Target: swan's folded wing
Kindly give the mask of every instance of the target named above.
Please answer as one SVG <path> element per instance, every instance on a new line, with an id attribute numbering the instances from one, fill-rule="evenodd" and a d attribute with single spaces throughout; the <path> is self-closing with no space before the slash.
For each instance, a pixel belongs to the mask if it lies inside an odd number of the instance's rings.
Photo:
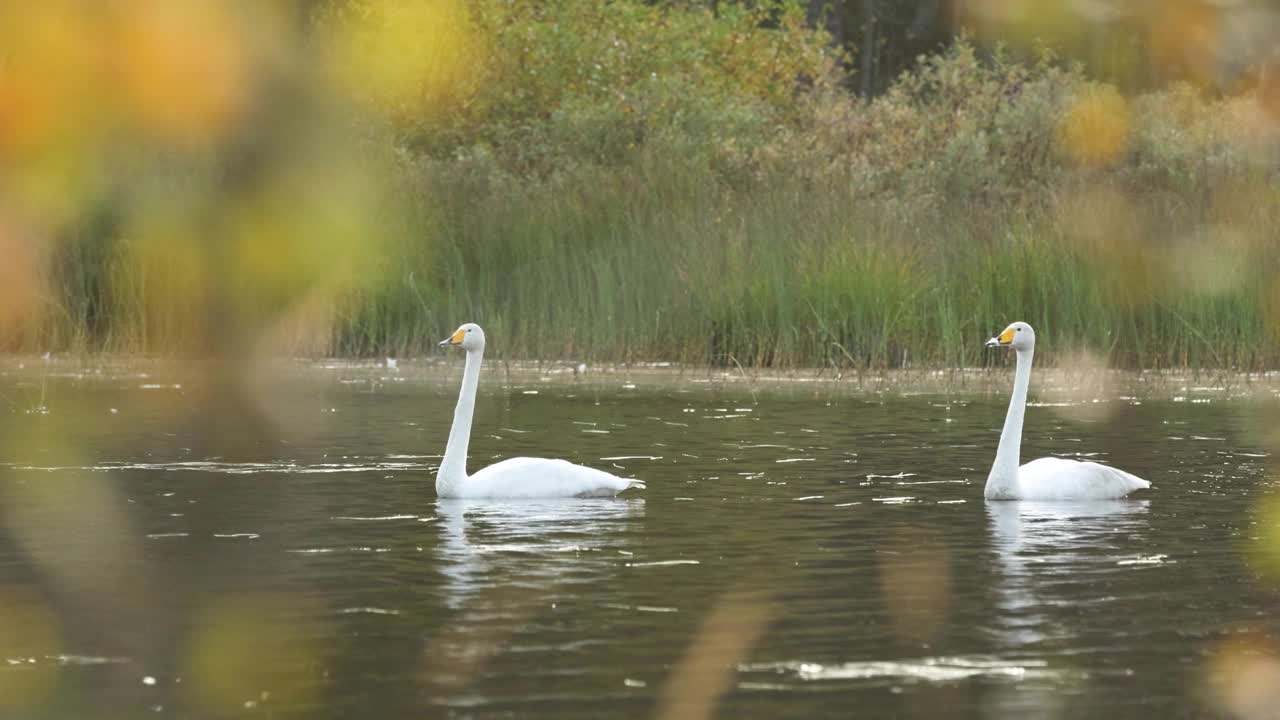
<path id="1" fill-rule="evenodd" d="M 464 491 L 467 497 L 504 497 L 511 498 L 612 496 L 631 487 L 644 488 L 643 482 L 618 477 L 607 472 L 557 459 L 519 457 L 502 461 L 478 471 L 466 480 Z"/>
<path id="2" fill-rule="evenodd" d="M 1034 500 L 1075 500 L 1110 499 L 1123 497 L 1137 490 L 1151 487 L 1149 482 L 1117 468 L 1097 463 L 1050 457 L 1038 459 L 1019 467 L 1019 482 L 1021 489 L 1021 499 Z"/>

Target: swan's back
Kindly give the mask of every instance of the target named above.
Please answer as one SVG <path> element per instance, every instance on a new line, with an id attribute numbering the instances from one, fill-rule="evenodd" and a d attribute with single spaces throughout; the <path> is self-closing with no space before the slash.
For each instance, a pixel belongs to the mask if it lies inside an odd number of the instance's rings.
<path id="1" fill-rule="evenodd" d="M 1019 500 L 1096 500 L 1121 498 L 1137 490 L 1150 488 L 1149 482 L 1117 468 L 1092 462 L 1084 462 L 1061 458 L 1048 457 L 1037 459 L 1019 467 Z"/>
<path id="2" fill-rule="evenodd" d="M 603 471 L 557 459 L 516 457 L 488 466 L 468 477 L 451 497 L 484 498 L 611 497 L 628 488 L 644 488 L 644 482 L 619 477 Z"/>

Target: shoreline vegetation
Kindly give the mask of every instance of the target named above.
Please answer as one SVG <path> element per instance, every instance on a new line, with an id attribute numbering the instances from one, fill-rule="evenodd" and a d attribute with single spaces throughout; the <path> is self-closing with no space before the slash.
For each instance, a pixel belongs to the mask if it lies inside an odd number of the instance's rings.
<path id="1" fill-rule="evenodd" d="M 482 370 L 493 390 L 531 392 L 540 388 L 618 393 L 660 391 L 730 393 L 745 402 L 769 397 L 796 396 L 871 398 L 888 399 L 913 396 L 950 396 L 956 399 L 986 397 L 1007 398 L 1012 380 L 1012 366 L 952 368 L 866 369 L 802 368 L 726 368 L 657 361 L 620 364 L 589 364 L 570 361 L 493 361 Z M 1039 369 L 1032 390 L 1032 401 L 1052 407 L 1079 407 L 1084 414 L 1091 403 L 1161 401 L 1208 403 L 1232 400 L 1272 400 L 1280 396 L 1280 371 L 1246 372 L 1219 369 L 1127 370 L 1079 364 Z M 44 389 L 50 381 L 119 383 L 137 381 L 141 390 L 153 392 L 191 391 L 224 378 L 225 361 L 210 358 L 180 363 L 168 358 L 97 354 L 81 356 L 0 355 L 0 376 L 15 388 Z M 293 383 L 329 382 L 354 389 L 409 384 L 434 388 L 446 397 L 456 394 L 462 363 L 447 357 L 405 357 L 389 368 L 383 359 L 279 358 L 258 360 L 247 384 L 269 394 L 285 391 Z M 31 397 L 4 398 L 12 411 L 42 405 Z"/>
<path id="2" fill-rule="evenodd" d="M 71 201 L 47 204 L 43 186 L 15 200 L 29 228 L 53 229 L 10 262 L 0 315 L 0 351 L 158 355 L 215 352 L 350 357 L 423 356 L 460 321 L 484 325 L 500 362 L 542 358 L 624 366 L 642 359 L 738 372 L 967 367 L 996 364 L 981 342 L 1014 319 L 1030 322 L 1044 341 L 1036 365 L 1254 371 L 1280 366 L 1280 80 L 1264 73 L 1228 93 L 1184 83 L 1129 96 L 1047 51 L 1011 53 L 963 41 L 922 60 L 873 100 L 857 97 L 842 84 L 843 58 L 792 2 L 717 6 L 575 1 L 525 4 L 480 0 L 470 3 L 319 3 L 299 43 L 316 70 L 273 69 L 289 100 L 267 101 L 208 142 L 157 149 L 154 135 L 115 136 Z M 451 39 L 423 49 L 422 34 Z M 14 172 L 44 167 L 36 154 Z"/>

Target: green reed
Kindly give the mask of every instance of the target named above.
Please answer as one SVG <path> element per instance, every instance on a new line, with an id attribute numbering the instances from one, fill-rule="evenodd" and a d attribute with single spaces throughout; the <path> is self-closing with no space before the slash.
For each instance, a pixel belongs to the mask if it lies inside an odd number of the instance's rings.
<path id="1" fill-rule="evenodd" d="M 728 187 L 712 178 L 653 177 L 643 168 L 622 168 L 544 186 L 483 189 L 428 179 L 431 209 L 395 257 L 400 267 L 381 284 L 361 291 L 329 349 L 337 354 L 422 353 L 445 330 L 470 319 L 486 325 L 498 351 L 504 357 L 609 361 L 674 360 L 699 364 L 788 367 L 964 366 L 985 363 L 982 340 L 1017 318 L 1040 329 L 1044 358 L 1085 351 L 1124 366 L 1259 368 L 1280 360 L 1272 331 L 1278 260 L 1270 222 L 1275 206 L 1223 223 L 1212 207 L 1146 198 L 1125 201 L 1118 226 L 1104 225 L 1098 237 L 1076 232 L 1090 206 L 1014 199 L 1005 202 L 935 207 L 893 200 L 861 202 L 845 188 L 804 186 L 779 177 L 745 187 Z"/>
<path id="2" fill-rule="evenodd" d="M 1084 352 L 1124 367 L 1258 369 L 1279 363 L 1280 261 L 1275 233 L 1280 203 L 1274 194 L 1250 197 L 1246 214 L 1212 196 L 1201 203 L 1161 194 L 1142 196 L 1113 191 L 1124 202 L 1096 207 L 1100 194 L 1086 183 L 1062 186 L 1059 199 L 1016 197 L 998 201 L 932 204 L 897 198 L 860 199 L 850 186 L 815 186 L 787 177 L 768 177 L 733 186 L 696 167 L 680 172 L 642 165 L 609 168 L 523 185 L 459 177 L 452 168 L 416 164 L 399 169 L 412 212 L 387 221 L 373 270 L 325 299 L 321 341 L 277 343 L 278 352 L 351 356 L 427 354 L 447 331 L 463 321 L 481 322 L 490 334 L 492 353 L 505 358 L 615 362 L 671 360 L 702 365 L 853 368 L 973 366 L 990 362 L 981 342 L 1013 319 L 1037 326 L 1043 362 Z M 49 266 L 56 309 L 25 327 L 19 349 L 161 353 L 198 349 L 231 291 L 205 288 L 201 300 L 173 263 L 132 261 L 129 240 L 86 241 L 63 244 Z"/>

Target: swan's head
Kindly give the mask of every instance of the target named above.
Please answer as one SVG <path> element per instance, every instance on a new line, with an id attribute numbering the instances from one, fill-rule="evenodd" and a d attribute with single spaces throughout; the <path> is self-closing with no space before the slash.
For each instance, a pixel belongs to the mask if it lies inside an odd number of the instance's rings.
<path id="1" fill-rule="evenodd" d="M 1016 351 L 1030 350 L 1034 346 L 1035 334 L 1031 326 L 1024 322 L 1019 321 L 1011 324 L 998 335 L 987 341 L 986 347 L 1005 346 L 1011 347 Z"/>
<path id="2" fill-rule="evenodd" d="M 485 343 L 485 336 L 483 330 L 477 325 L 473 323 L 462 324 L 448 339 L 440 342 L 438 346 L 457 346 L 469 352 L 483 350 Z"/>

